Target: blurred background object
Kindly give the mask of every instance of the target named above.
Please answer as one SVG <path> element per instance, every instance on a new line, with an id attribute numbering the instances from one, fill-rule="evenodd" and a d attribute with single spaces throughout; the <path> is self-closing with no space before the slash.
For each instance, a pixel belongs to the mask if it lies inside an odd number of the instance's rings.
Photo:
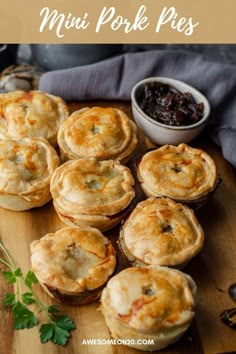
<path id="1" fill-rule="evenodd" d="M 9 66 L 5 69 L 4 69 L 0 75 L 0 93 L 8 92 L 18 90 L 30 91 L 31 90 L 37 90 L 39 85 L 39 81 L 40 77 L 43 72 L 43 70 L 35 66 L 28 64 L 20 64 L 18 65 L 13 65 Z"/>
<path id="2" fill-rule="evenodd" d="M 46 70 L 53 70 L 64 69 L 94 63 L 99 61 L 122 53 L 123 49 L 123 46 L 118 44 L 59 44 L 39 44 L 30 46 L 31 54 L 31 62 L 35 65 L 39 66 Z"/>
<path id="3" fill-rule="evenodd" d="M 153 50 L 158 49 L 178 51 L 184 51 L 196 53 L 201 54 L 207 59 L 214 62 L 219 62 L 223 63 L 236 64 L 236 44 L 128 44 L 124 46 L 124 52 L 134 52 L 146 50 Z"/>
<path id="4" fill-rule="evenodd" d="M 12 64 L 15 64 L 17 59 L 17 53 L 18 45 L 16 44 L 6 45 L 8 44 L 0 44 L 0 71 Z"/>
<path id="5" fill-rule="evenodd" d="M 18 89 L 28 90 L 37 89 L 40 76 L 45 71 L 49 71 L 70 68 L 90 64 L 125 53 L 141 52 L 151 50 L 168 50 L 198 53 L 202 55 L 206 59 L 215 62 L 232 64 L 236 64 L 236 44 L 122 44 L 29 44 L 0 44 L 0 92 L 6 92 Z"/>
<path id="6" fill-rule="evenodd" d="M 18 52 L 17 59 L 17 63 L 24 63 L 37 64 L 42 67 L 50 65 L 53 59 L 54 65 L 54 70 L 60 65 L 62 65 L 62 61 L 58 64 L 55 62 L 60 61 L 59 55 L 64 56 L 65 64 L 68 68 L 69 60 L 73 66 L 88 64 L 115 55 L 121 54 L 127 52 L 134 52 L 159 49 L 191 51 L 192 52 L 202 54 L 209 60 L 225 63 L 236 64 L 236 44 L 126 44 L 122 45 L 106 44 L 85 44 L 81 45 L 77 44 L 61 45 L 37 45 L 20 44 Z M 53 48 L 54 54 L 57 53 L 56 60 L 52 53 L 49 53 Z M 48 64 L 43 65 L 43 64 L 48 59 Z M 42 57 L 37 57 L 38 54 Z M 49 70 L 53 70 L 53 69 L 46 69 Z"/>

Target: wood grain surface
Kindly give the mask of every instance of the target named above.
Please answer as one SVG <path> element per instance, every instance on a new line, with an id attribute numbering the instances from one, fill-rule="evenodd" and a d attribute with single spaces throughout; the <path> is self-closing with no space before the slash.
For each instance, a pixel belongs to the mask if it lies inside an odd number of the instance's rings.
<path id="1" fill-rule="evenodd" d="M 190 145 L 202 148 L 214 158 L 223 182 L 205 206 L 196 213 L 205 233 L 205 244 L 200 254 L 194 258 L 184 270 L 194 278 L 198 287 L 198 301 L 195 320 L 187 332 L 180 341 L 164 350 L 158 352 L 162 354 L 208 354 L 236 352 L 236 332 L 223 324 L 219 318 L 219 314 L 225 309 L 236 306 L 229 297 L 227 292 L 230 284 L 236 281 L 236 194 L 235 171 L 222 157 L 220 149 L 208 141 L 207 134 Z M 12 291 L 0 273 L 0 354 L 41 354 L 45 353 L 54 354 L 135 354 L 140 353 L 136 350 L 122 346 L 104 345 L 83 345 L 82 340 L 87 339 L 109 339 L 110 335 L 102 315 L 99 309 L 99 301 L 88 306 L 74 307 L 59 305 L 62 312 L 69 315 L 76 322 L 77 328 L 72 334 L 72 338 L 65 348 L 49 343 L 41 345 L 37 327 L 29 330 L 12 331 L 12 316 L 10 311 L 2 305 L 3 296 L 8 291 Z M 49 203 L 44 207 L 25 212 L 14 212 L 0 208 L 0 238 L 11 254 L 17 264 L 25 272 L 30 268 L 30 243 L 49 232 L 53 232 L 65 226 L 58 218 L 51 203 Z M 130 104 L 119 102 L 91 102 L 84 104 L 70 104 L 71 111 L 85 106 L 102 105 L 110 105 L 123 109 L 131 117 Z M 139 158 L 150 145 L 146 138 L 140 133 L 140 139 L 139 149 L 133 159 Z M 50 305 L 52 301 L 39 285 L 35 287 L 39 296 Z M 115 246 L 119 231 L 119 226 L 105 234 L 113 241 Z M 127 265 L 119 254 L 119 267 L 123 268 Z M 143 198 L 138 185 L 136 203 Z M 129 165 L 134 170 L 134 159 Z M 4 266 L 0 266 L 1 271 Z"/>

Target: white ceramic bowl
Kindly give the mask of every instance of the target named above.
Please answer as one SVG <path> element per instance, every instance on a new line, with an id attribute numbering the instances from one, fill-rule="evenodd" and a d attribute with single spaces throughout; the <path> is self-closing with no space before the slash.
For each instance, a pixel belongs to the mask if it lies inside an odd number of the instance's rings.
<path id="1" fill-rule="evenodd" d="M 189 142 L 198 136 L 205 126 L 209 117 L 210 113 L 210 105 L 208 101 L 204 95 L 197 90 L 191 86 L 181 81 L 169 78 L 163 77 L 150 77 L 138 82 L 133 88 L 131 94 L 132 108 L 134 119 L 138 126 L 150 140 L 159 145 L 163 145 L 168 144 L 173 145 L 177 145 L 180 143 L 187 143 Z M 176 89 L 181 92 L 190 92 L 197 103 L 203 102 L 204 106 L 204 112 L 203 116 L 200 121 L 191 125 L 185 126 L 171 126 L 160 123 L 156 121 L 146 114 L 140 107 L 137 101 L 142 89 L 143 85 L 150 82 L 159 82 L 163 83 L 168 84 Z"/>

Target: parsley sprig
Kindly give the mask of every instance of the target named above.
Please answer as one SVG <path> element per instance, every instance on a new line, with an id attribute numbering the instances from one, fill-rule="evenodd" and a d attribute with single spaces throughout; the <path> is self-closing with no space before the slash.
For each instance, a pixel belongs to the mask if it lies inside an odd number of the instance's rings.
<path id="1" fill-rule="evenodd" d="M 49 322 L 41 324 L 39 331 L 41 343 L 45 343 L 49 341 L 62 346 L 66 345 L 70 337 L 70 332 L 76 328 L 75 324 L 68 316 L 60 315 L 58 307 L 54 305 L 48 305 L 41 301 L 34 291 L 32 286 L 38 283 L 38 281 L 33 271 L 29 270 L 25 276 L 22 272 L 21 269 L 16 266 L 11 256 L 5 247 L 0 241 L 0 248 L 3 252 L 6 258 L 4 259 L 0 257 L 0 262 L 7 266 L 8 270 L 1 271 L 8 284 L 16 284 L 16 291 L 13 293 L 9 293 L 5 294 L 3 304 L 12 308 L 14 323 L 14 329 L 18 330 L 27 328 L 28 329 L 40 324 L 35 312 L 43 312 Z M 25 286 L 28 292 L 20 292 L 20 286 L 21 281 Z M 29 305 L 34 305 L 34 310 L 32 311 L 29 307 Z"/>

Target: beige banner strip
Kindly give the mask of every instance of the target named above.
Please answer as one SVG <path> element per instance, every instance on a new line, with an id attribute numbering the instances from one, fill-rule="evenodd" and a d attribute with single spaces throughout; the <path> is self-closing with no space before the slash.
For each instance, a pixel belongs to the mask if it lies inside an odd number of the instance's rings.
<path id="1" fill-rule="evenodd" d="M 0 43 L 236 43 L 236 28 L 235 24 L 236 4 L 235 0 L 218 1 L 214 0 L 142 0 L 98 0 L 1 0 L 0 7 L 1 18 L 0 23 Z"/>

